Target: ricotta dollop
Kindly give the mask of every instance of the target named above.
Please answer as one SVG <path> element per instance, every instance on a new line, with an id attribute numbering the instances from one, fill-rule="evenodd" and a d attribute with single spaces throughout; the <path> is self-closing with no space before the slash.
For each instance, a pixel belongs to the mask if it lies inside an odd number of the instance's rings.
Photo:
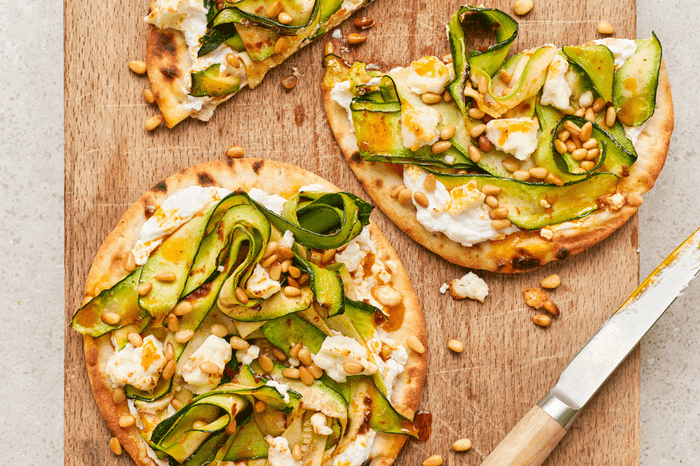
<path id="1" fill-rule="evenodd" d="M 164 355 L 162 343 L 152 335 L 143 338 L 143 344 L 139 347 L 134 347 L 131 343 L 127 343 L 123 348 L 110 356 L 105 368 L 105 372 L 116 386 L 131 385 L 140 390 L 147 391 L 154 389 L 160 377 L 160 372 L 167 362 Z"/>
<path id="2" fill-rule="evenodd" d="M 432 56 L 427 56 L 411 63 L 408 75 L 406 79 L 406 84 L 412 92 L 421 95 L 428 92 L 436 94 L 441 94 L 445 91 L 445 87 L 454 79 L 454 74 L 453 67 L 446 65 L 436 57 Z"/>
<path id="3" fill-rule="evenodd" d="M 402 105 L 401 116 L 401 134 L 403 146 L 416 152 L 420 147 L 434 144 L 439 138 L 439 131 L 437 127 L 441 120 L 441 114 L 433 108 L 425 106 L 415 107 L 406 102 Z"/>
<path id="4" fill-rule="evenodd" d="M 497 119 L 489 121 L 486 126 L 486 136 L 498 150 L 514 155 L 517 160 L 526 161 L 537 148 L 537 134 L 539 127 L 538 123 L 531 118 L 523 117 L 524 118 Z"/>
<path id="5" fill-rule="evenodd" d="M 277 215 L 281 215 L 284 204 L 287 200 L 284 198 L 276 194 L 269 194 L 257 188 L 251 188 L 248 193 L 251 198 L 271 211 L 277 214 Z"/>
<path id="6" fill-rule="evenodd" d="M 202 394 L 212 390 L 219 384 L 225 365 L 231 360 L 232 354 L 232 349 L 229 343 L 224 339 L 214 335 L 210 335 L 195 352 L 191 355 L 182 368 L 181 375 L 187 384 L 186 388 L 195 394 Z M 201 370 L 200 364 L 204 362 L 209 362 L 219 366 L 219 374 L 209 374 Z"/>
<path id="7" fill-rule="evenodd" d="M 327 375 L 335 381 L 341 383 L 346 382 L 347 375 L 359 375 L 345 372 L 344 367 L 344 362 L 355 362 L 360 363 L 363 367 L 362 375 L 371 375 L 377 371 L 377 366 L 368 360 L 368 350 L 354 339 L 340 334 L 326 337 L 318 353 L 312 356 L 313 362 L 327 373 Z"/>
<path id="8" fill-rule="evenodd" d="M 567 60 L 558 53 L 548 67 L 546 79 L 543 88 L 543 93 L 539 103 L 546 105 L 551 105 L 561 110 L 567 110 L 570 106 L 569 102 L 572 92 L 567 82 L 565 75 L 569 68 L 569 64 Z"/>
<path id="9" fill-rule="evenodd" d="M 270 297 L 281 290 L 281 284 L 271 278 L 267 270 L 259 264 L 256 264 L 253 272 L 247 282 L 246 287 L 247 293 L 261 299 L 266 299 Z"/>
<path id="10" fill-rule="evenodd" d="M 627 60 L 634 55 L 638 47 L 634 40 L 613 38 L 604 38 L 606 39 L 593 40 L 594 44 L 607 46 L 613 54 L 614 58 L 614 65 L 615 69 L 622 67 Z"/>
<path id="11" fill-rule="evenodd" d="M 302 462 L 294 459 L 287 439 L 281 436 L 277 437 L 267 436 L 266 439 L 270 446 L 268 454 L 268 461 L 271 466 L 302 466 Z"/>

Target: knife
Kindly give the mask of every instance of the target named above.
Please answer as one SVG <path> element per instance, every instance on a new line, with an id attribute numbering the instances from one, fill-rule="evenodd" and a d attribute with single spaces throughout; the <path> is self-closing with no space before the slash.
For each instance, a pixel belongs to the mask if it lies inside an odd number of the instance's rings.
<path id="1" fill-rule="evenodd" d="M 563 371 L 555 387 L 546 394 L 518 423 L 482 464 L 482 466 L 540 466 L 564 436 L 567 430 L 583 408 L 664 312 L 700 270 L 700 227 L 672 253 L 646 278 L 571 361 Z"/>

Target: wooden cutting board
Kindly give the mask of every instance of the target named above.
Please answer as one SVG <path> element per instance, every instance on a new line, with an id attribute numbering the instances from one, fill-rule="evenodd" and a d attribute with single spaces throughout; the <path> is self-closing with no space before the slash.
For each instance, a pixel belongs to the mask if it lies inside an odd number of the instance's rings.
<path id="1" fill-rule="evenodd" d="M 268 75 L 264 83 L 253 91 L 246 90 L 220 107 L 208 125 L 191 119 L 170 130 L 145 131 L 142 123 L 158 111 L 144 102 L 140 93 L 149 82 L 127 70 L 127 61 L 145 57 L 147 0 L 128 0 L 118 3 L 91 2 L 65 2 L 65 123 L 66 127 L 65 198 L 66 251 L 65 258 L 65 465 L 132 464 L 126 456 L 115 460 L 108 446 L 110 436 L 93 399 L 85 370 L 80 336 L 69 328 L 70 318 L 81 301 L 85 275 L 100 244 L 124 212 L 150 185 L 190 165 L 222 157 L 227 147 L 239 143 L 250 157 L 263 157 L 295 164 L 327 178 L 344 189 L 367 199 L 351 170 L 347 167 L 330 132 L 321 103 L 322 53 L 327 36 L 307 47 Z M 456 301 L 437 292 L 441 284 L 466 273 L 413 242 L 378 210 L 373 215 L 403 260 L 423 307 L 429 336 L 429 372 L 420 407 L 433 413 L 432 435 L 426 444 L 409 443 L 397 461 L 399 465 L 419 465 L 428 455 L 441 454 L 448 464 L 479 465 L 520 418 L 554 385 L 560 371 L 638 283 L 637 216 L 604 242 L 579 256 L 515 277 L 480 272 L 491 288 L 486 302 Z M 637 348 L 592 402 L 545 464 L 552 465 L 639 465 L 639 352 Z M 342 55 L 373 63 L 386 71 L 428 54 L 440 56 L 449 52 L 444 25 L 461 2 L 445 0 L 378 0 L 361 13 L 377 20 L 366 43 Z M 579 2 L 536 0 L 535 9 L 520 21 L 520 34 L 512 51 L 545 43 L 576 44 L 598 36 L 595 24 L 604 18 L 614 24 L 619 38 L 635 36 L 635 4 L 633 0 L 590 0 Z M 523 303 L 522 290 L 552 273 L 561 274 L 563 285 L 551 294 L 563 313 L 545 330 L 529 321 L 534 312 Z M 286 92 L 279 83 L 295 66 L 301 74 L 298 86 Z M 472 440 L 473 450 L 458 455 L 449 446 L 462 436 Z M 445 348 L 449 338 L 462 339 L 466 350 L 459 356 Z M 489 5 L 512 13 L 511 1 L 491 1 Z M 356 30 L 351 21 L 341 27 L 344 36 Z"/>

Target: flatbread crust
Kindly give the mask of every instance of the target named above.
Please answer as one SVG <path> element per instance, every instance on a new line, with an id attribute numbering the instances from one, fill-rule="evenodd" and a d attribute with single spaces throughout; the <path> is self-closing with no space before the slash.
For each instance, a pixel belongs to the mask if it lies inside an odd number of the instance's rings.
<path id="1" fill-rule="evenodd" d="M 332 131 L 346 160 L 366 191 L 377 205 L 395 224 L 416 241 L 450 262 L 466 267 L 504 273 L 512 273 L 530 270 L 555 260 L 559 260 L 579 253 L 603 240 L 624 224 L 636 211 L 641 202 L 641 195 L 652 188 L 665 162 L 674 124 L 673 105 L 669 80 L 663 60 L 660 69 L 655 111 L 640 135 L 636 147 L 638 158 L 629 171 L 629 176 L 621 178 L 618 184 L 618 190 L 627 194 L 627 203 L 618 210 L 607 208 L 598 210 L 586 217 L 548 228 L 554 233 L 550 240 L 540 236 L 540 230 L 518 232 L 510 234 L 503 240 L 483 242 L 472 247 L 465 247 L 442 234 L 429 232 L 417 221 L 413 204 L 401 205 L 389 195 L 395 187 L 403 184 L 401 165 L 366 161 L 360 156 L 354 132 L 345 109 L 329 97 L 331 89 L 324 81 L 322 85 L 323 101 Z"/>
<path id="2" fill-rule="evenodd" d="M 167 127 L 171 128 L 191 115 L 195 111 L 184 108 L 184 104 L 188 103 L 187 95 L 184 91 L 185 77 L 191 68 L 191 61 L 188 48 L 183 34 L 180 30 L 169 29 L 163 30 L 151 25 L 147 33 L 146 58 L 148 78 L 158 106 L 162 114 Z M 280 64 L 297 51 L 313 41 L 295 37 L 290 35 L 290 45 L 286 51 L 280 54 L 276 54 L 261 61 L 247 63 L 248 85 L 251 89 L 255 88 L 262 80 L 267 72 Z M 330 31 L 362 7 L 369 5 L 374 0 L 364 1 L 355 1 L 351 8 L 343 6 L 332 16 L 325 27 Z M 234 94 L 215 99 L 220 103 L 231 98 Z M 149 12 L 155 8 L 156 0 L 151 0 Z"/>
<path id="3" fill-rule="evenodd" d="M 340 191 L 337 187 L 320 177 L 295 166 L 264 159 L 226 159 L 208 162 L 188 168 L 158 183 L 148 191 L 127 210 L 99 249 L 86 279 L 84 302 L 111 287 L 126 275 L 121 263 L 139 238 L 141 227 L 168 196 L 190 186 L 218 186 L 232 190 L 241 189 L 248 191 L 253 187 L 285 197 L 293 196 L 303 185 L 320 184 L 334 192 Z M 107 361 L 114 351 L 108 334 L 97 339 L 84 335 L 84 350 L 88 373 L 95 399 L 102 415 L 113 434 L 139 466 L 154 466 L 147 453 L 146 442 L 140 437 L 137 427 L 121 428 L 118 423 L 120 416 L 130 413 L 126 402 L 116 405 L 112 398 L 114 391 L 105 370 Z M 388 261 L 393 261 L 392 286 L 402 293 L 405 312 L 400 327 L 389 334 L 397 343 L 406 346 L 407 339 L 413 335 L 425 343 L 426 337 L 424 321 L 420 305 L 398 256 L 379 229 L 371 222 L 370 235 Z M 418 405 L 427 370 L 427 356 L 410 351 L 405 370 L 397 379 L 392 396 L 393 405 L 404 415 L 412 417 Z M 392 464 L 407 439 L 403 436 L 378 433 L 374 443 L 372 466 L 386 466 Z"/>

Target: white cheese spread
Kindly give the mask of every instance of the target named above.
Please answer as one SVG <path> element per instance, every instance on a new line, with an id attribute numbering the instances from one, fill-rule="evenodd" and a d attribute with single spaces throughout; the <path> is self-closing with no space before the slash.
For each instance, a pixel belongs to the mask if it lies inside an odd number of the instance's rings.
<path id="1" fill-rule="evenodd" d="M 615 69 L 622 67 L 627 60 L 634 55 L 638 46 L 634 40 L 626 39 L 606 38 L 593 41 L 598 45 L 603 45 L 609 48 L 614 57 L 614 65 Z"/>
<path id="2" fill-rule="evenodd" d="M 232 349 L 229 343 L 224 339 L 214 335 L 210 335 L 194 353 L 190 357 L 183 366 L 180 374 L 187 384 L 186 388 L 195 394 L 201 394 L 213 390 L 219 384 L 225 365 L 231 360 L 232 354 Z M 209 362 L 218 366 L 221 371 L 217 374 L 209 374 L 202 371 L 199 365 L 204 362 Z"/>
<path id="3" fill-rule="evenodd" d="M 343 449 L 335 456 L 330 460 L 332 461 L 331 466 L 361 466 L 366 462 L 370 455 L 376 434 L 376 431 L 369 429 L 366 433 L 358 435 L 353 442 L 343 447 Z"/>
<path id="4" fill-rule="evenodd" d="M 326 416 L 322 413 L 318 412 L 311 416 L 310 421 L 314 431 L 318 435 L 331 435 L 334 431 L 326 425 Z"/>
<path id="5" fill-rule="evenodd" d="M 167 362 L 164 355 L 162 343 L 152 334 L 143 339 L 142 346 L 135 348 L 131 343 L 127 343 L 124 348 L 110 356 L 105 368 L 105 372 L 115 385 L 131 385 L 140 390 L 147 391 L 151 390 L 156 386 L 160 376 L 160 372 Z"/>
<path id="6" fill-rule="evenodd" d="M 236 350 L 236 357 L 238 361 L 245 365 L 250 365 L 254 360 L 258 358 L 260 352 L 260 348 L 255 345 L 250 345 L 247 349 L 243 350 Z"/>
<path id="7" fill-rule="evenodd" d="M 489 121 L 486 126 L 486 136 L 498 150 L 514 155 L 517 160 L 526 161 L 537 148 L 537 134 L 539 127 L 537 122 L 531 118 L 523 117 L 524 118 L 501 119 L 497 119 Z"/>
<path id="8" fill-rule="evenodd" d="M 283 246 L 291 249 L 294 244 L 294 235 L 292 231 L 287 230 L 282 237 L 278 242 L 279 246 Z"/>
<path id="9" fill-rule="evenodd" d="M 270 195 L 263 191 L 257 188 L 251 188 L 248 194 L 251 198 L 265 207 L 269 210 L 277 214 L 277 215 L 281 215 L 284 204 L 286 201 L 286 199 L 278 195 L 274 194 Z"/>
<path id="10" fill-rule="evenodd" d="M 248 280 L 246 286 L 246 292 L 249 294 L 262 299 L 266 299 L 270 297 L 281 290 L 281 286 L 280 283 L 270 278 L 270 276 L 267 270 L 259 264 L 256 264 L 252 274 Z"/>
<path id="11" fill-rule="evenodd" d="M 270 446 L 268 454 L 268 461 L 270 466 L 302 466 L 302 462 L 294 459 L 287 439 L 284 437 L 275 437 L 267 436 L 266 439 Z"/>
<path id="12" fill-rule="evenodd" d="M 145 264 L 151 252 L 160 245 L 164 237 L 168 236 L 199 213 L 207 209 L 230 193 L 231 191 L 223 188 L 191 186 L 168 197 L 159 208 L 144 224 L 141 229 L 140 237 L 132 251 L 134 254 L 137 266 Z"/>
<path id="13" fill-rule="evenodd" d="M 482 302 L 484 302 L 484 300 L 488 294 L 489 290 L 487 283 L 482 279 L 472 272 L 469 272 L 461 278 L 452 280 L 450 285 L 455 296 L 462 298 L 468 298 Z"/>
<path id="14" fill-rule="evenodd" d="M 518 230 L 514 227 L 500 231 L 492 227 L 488 207 L 484 202 L 485 196 L 477 190 L 476 186 L 469 186 L 457 191 L 454 199 L 441 182 L 437 181 L 435 190 L 429 191 L 424 188 L 424 181 L 427 175 L 425 171 L 413 166 L 405 166 L 404 171 L 404 185 L 414 194 L 419 191 L 426 195 L 430 204 L 425 208 L 413 201 L 416 208 L 416 218 L 429 232 L 440 232 L 444 234 L 450 239 L 467 247 L 485 241 L 497 239 L 510 232 Z M 460 212 L 454 216 L 450 212 L 450 207 L 454 201 L 455 205 L 451 212 Z M 474 195 L 472 203 L 467 205 L 466 199 Z"/>
<path id="15" fill-rule="evenodd" d="M 569 67 L 568 61 L 558 53 L 548 67 L 547 74 L 540 103 L 544 105 L 551 105 L 561 110 L 567 110 L 570 106 L 569 100 L 571 96 L 572 92 L 566 80 L 565 75 Z"/>
<path id="16" fill-rule="evenodd" d="M 352 84 L 349 79 L 335 84 L 330 93 L 330 98 L 343 108 L 346 110 L 351 128 L 351 133 L 354 133 L 354 129 L 352 113 L 350 106 L 354 97 L 350 91 Z"/>
<path id="17" fill-rule="evenodd" d="M 340 334 L 331 336 L 326 337 L 318 353 L 312 356 L 313 362 L 327 373 L 327 375 L 337 382 L 345 383 L 347 375 L 359 375 L 345 372 L 344 367 L 344 362 L 355 362 L 360 363 L 363 367 L 362 375 L 371 375 L 377 371 L 377 366 L 368 360 L 368 350 L 354 339 Z"/>
<path id="18" fill-rule="evenodd" d="M 409 73 L 406 79 L 406 84 L 412 92 L 421 95 L 428 92 L 436 94 L 442 94 L 445 90 L 445 86 L 449 84 L 454 78 L 453 67 L 445 65 L 442 61 L 433 56 L 427 56 L 411 63 Z"/>
<path id="19" fill-rule="evenodd" d="M 376 329 L 374 335 L 367 343 L 368 348 L 373 354 L 381 377 L 387 390 L 387 398 L 391 401 L 391 395 L 398 375 L 402 373 L 408 360 L 408 353 L 405 347 L 396 343 L 386 332 L 381 329 Z M 385 361 L 381 358 L 381 349 L 386 343 L 392 350 L 389 358 Z"/>
<path id="20" fill-rule="evenodd" d="M 401 116 L 401 134 L 403 146 L 416 152 L 422 146 L 434 144 L 439 138 L 439 131 L 437 127 L 441 120 L 441 114 L 433 108 L 426 106 L 414 107 L 405 101 L 402 105 Z"/>

